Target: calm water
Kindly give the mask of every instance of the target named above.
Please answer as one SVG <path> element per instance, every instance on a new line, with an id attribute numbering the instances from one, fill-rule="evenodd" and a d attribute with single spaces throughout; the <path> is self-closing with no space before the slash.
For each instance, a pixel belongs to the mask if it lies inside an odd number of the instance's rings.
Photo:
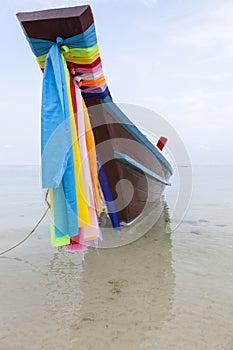
<path id="1" fill-rule="evenodd" d="M 233 178 L 233 167 L 206 167 L 193 167 L 193 187 L 192 198 L 185 217 L 180 225 L 178 215 L 172 216 L 177 197 L 179 180 L 175 175 L 173 179 L 173 186 L 165 192 L 171 220 L 170 227 L 176 229 L 169 233 L 167 226 L 168 217 L 167 211 L 144 237 L 129 245 L 113 249 L 88 250 L 83 263 L 81 254 L 57 253 L 50 246 L 49 219 L 46 219 L 32 238 L 19 248 L 0 259 L 0 298 L 1 302 L 0 333 L 0 349 L 8 350 L 43 349 L 56 349 L 69 350 L 81 348 L 101 350 L 110 349 L 178 349 L 206 349 L 233 350 L 233 300 L 232 296 L 233 284 L 233 188 L 227 180 Z M 45 210 L 40 189 L 39 172 L 38 167 L 0 167 L 0 247 L 1 251 L 24 237 L 30 230 Z"/>

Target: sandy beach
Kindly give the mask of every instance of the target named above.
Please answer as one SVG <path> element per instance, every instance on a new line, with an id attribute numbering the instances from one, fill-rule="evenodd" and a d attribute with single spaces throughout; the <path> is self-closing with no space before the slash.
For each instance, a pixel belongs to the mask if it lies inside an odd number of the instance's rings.
<path id="1" fill-rule="evenodd" d="M 60 350 L 91 349 L 95 350 L 120 349 L 126 350 L 135 349 L 161 350 L 174 349 L 231 350 L 233 346 L 232 328 L 233 324 L 232 288 L 233 284 L 232 267 L 232 206 L 231 195 L 229 191 L 221 198 L 211 195 L 201 168 L 195 175 L 194 192 L 189 210 L 181 225 L 173 232 L 168 231 L 169 212 L 165 211 L 158 222 L 144 236 L 132 243 L 121 247 L 110 249 L 89 249 L 82 262 L 82 255 L 54 251 L 49 245 L 49 220 L 47 219 L 32 238 L 21 247 L 0 259 L 1 303 L 0 334 L 0 349 L 6 350 L 49 349 Z M 34 203 L 32 197 L 39 187 L 34 186 L 37 180 L 36 175 L 31 184 L 27 182 L 28 186 L 28 196 L 15 217 L 14 221 L 9 222 L 7 214 L 8 210 L 6 203 L 1 209 L 4 216 L 0 233 L 3 248 L 16 241 L 28 227 L 32 227 L 37 217 L 44 210 L 39 193 L 34 195 Z M 220 176 L 214 190 L 223 191 L 223 184 Z M 15 209 L 22 196 L 20 192 L 15 198 Z M 31 214 L 29 219 L 25 215 L 29 210 Z M 16 219 L 18 228 L 14 230 Z"/>

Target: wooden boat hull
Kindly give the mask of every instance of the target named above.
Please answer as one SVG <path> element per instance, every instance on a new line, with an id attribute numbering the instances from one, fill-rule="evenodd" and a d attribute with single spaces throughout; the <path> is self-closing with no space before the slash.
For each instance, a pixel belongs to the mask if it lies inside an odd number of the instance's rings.
<path id="1" fill-rule="evenodd" d="M 129 222 L 135 219 L 146 208 L 159 200 L 167 184 L 161 182 L 145 173 L 142 169 L 145 168 L 162 178 L 167 182 L 171 174 L 167 168 L 142 144 L 133 136 L 119 123 L 108 113 L 104 109 L 100 101 L 95 101 L 96 105 L 91 101 L 86 100 L 86 104 L 89 105 L 89 115 L 95 137 L 98 152 L 100 156 L 102 163 L 115 204 L 120 221 Z M 117 153 L 125 154 L 130 158 L 137 161 L 143 168 L 136 167 L 131 164 L 127 164 L 116 158 Z"/>

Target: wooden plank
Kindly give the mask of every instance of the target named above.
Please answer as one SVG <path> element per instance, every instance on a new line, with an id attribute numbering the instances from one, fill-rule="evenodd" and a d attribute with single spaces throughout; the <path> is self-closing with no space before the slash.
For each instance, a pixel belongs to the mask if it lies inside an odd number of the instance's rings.
<path id="1" fill-rule="evenodd" d="M 47 40 L 55 41 L 58 36 L 60 36 L 64 39 L 71 37 L 75 35 L 83 33 L 94 21 L 92 12 L 91 8 L 88 4 L 87 6 L 79 6 L 67 8 L 52 9 L 48 10 L 28 12 L 17 13 L 17 17 L 26 35 L 30 38 L 37 38 Z"/>

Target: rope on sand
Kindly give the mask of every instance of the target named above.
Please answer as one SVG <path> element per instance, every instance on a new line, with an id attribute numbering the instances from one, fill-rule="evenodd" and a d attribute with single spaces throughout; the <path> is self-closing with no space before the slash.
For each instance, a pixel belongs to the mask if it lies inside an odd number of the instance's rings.
<path id="1" fill-rule="evenodd" d="M 42 216 L 39 220 L 34 227 L 26 237 L 19 242 L 13 246 L 9 248 L 4 251 L 0 252 L 0 256 L 5 254 L 13 250 L 18 247 L 31 237 L 33 233 L 34 233 L 46 216 L 50 208 L 50 203 L 48 201 L 48 195 L 49 191 L 47 190 L 45 198 L 45 202 L 47 203 L 48 207 Z"/>

